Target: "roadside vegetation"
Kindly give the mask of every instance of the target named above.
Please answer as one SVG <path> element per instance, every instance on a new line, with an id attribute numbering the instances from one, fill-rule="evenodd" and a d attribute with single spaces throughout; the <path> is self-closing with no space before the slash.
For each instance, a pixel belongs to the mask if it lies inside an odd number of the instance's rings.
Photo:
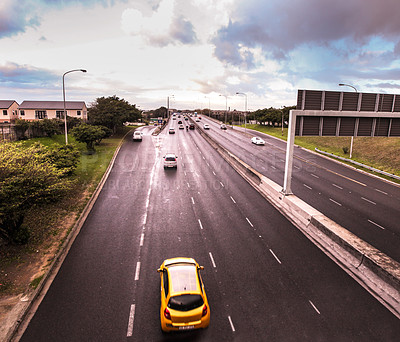
<path id="1" fill-rule="evenodd" d="M 126 133 L 135 128 L 122 126 L 124 121 L 134 122 L 141 118 L 141 112 L 125 101 L 114 96 L 109 98 L 102 98 L 103 103 L 120 104 L 126 110 L 119 113 L 115 111 L 106 113 L 109 118 L 115 116 L 118 124 L 107 128 L 107 122 L 102 125 L 99 122 L 88 124 L 79 122 L 69 131 L 68 138 L 69 145 L 65 145 L 65 136 L 61 134 L 42 134 L 43 136 L 10 143 L 0 143 L 0 322 L 2 311 L 1 299 L 25 291 L 28 286 L 35 288 L 54 258 L 101 179 L 117 147 Z M 102 116 L 100 109 L 93 116 Z M 88 114 L 90 123 L 90 108 Z"/>

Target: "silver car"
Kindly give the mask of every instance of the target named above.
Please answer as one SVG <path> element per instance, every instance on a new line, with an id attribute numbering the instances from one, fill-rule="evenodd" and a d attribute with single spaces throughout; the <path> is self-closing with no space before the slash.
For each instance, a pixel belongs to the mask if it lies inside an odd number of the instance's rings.
<path id="1" fill-rule="evenodd" d="M 169 168 L 177 168 L 177 159 L 178 157 L 173 153 L 167 153 L 164 157 L 164 169 Z"/>

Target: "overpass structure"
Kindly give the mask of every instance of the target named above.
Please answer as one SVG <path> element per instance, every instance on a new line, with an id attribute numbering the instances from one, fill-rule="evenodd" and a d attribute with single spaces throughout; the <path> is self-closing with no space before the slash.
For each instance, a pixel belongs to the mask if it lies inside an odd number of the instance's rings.
<path id="1" fill-rule="evenodd" d="M 347 92 L 314 90 L 298 90 L 297 104 L 296 109 L 290 111 L 288 133 L 283 194 L 288 195 L 292 194 L 291 187 L 291 182 L 293 162 L 293 152 L 295 135 L 300 136 L 338 136 L 391 137 L 400 137 L 400 95 L 389 94 Z"/>

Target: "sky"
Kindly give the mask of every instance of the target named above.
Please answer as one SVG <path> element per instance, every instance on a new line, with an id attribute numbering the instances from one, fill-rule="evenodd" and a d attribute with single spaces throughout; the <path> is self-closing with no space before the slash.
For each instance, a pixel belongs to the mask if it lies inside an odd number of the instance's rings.
<path id="1" fill-rule="evenodd" d="M 62 85 L 63 74 L 69 70 L 86 69 L 87 73 L 75 72 L 65 75 L 66 100 L 85 101 L 89 107 L 97 98 L 115 95 L 144 110 L 167 106 L 168 100 L 171 108 L 183 109 L 218 109 L 243 110 L 247 110 L 296 105 L 298 89 L 354 91 L 349 87 L 339 87 L 339 83 L 352 84 L 359 92 L 400 93 L 400 0 L 102 0 L 0 0 L 0 99 L 21 102 L 25 100 L 63 100 Z"/>

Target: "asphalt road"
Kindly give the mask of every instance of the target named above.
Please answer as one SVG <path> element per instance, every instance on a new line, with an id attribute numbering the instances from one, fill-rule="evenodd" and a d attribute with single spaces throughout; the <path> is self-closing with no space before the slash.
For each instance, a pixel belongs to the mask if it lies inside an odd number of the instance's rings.
<path id="1" fill-rule="evenodd" d="M 23 341 L 397 341 L 400 331 L 400 321 L 310 242 L 221 159 L 196 131 L 177 130 L 176 135 L 165 132 L 153 138 L 146 127 L 143 142 L 133 142 L 127 137 L 103 190 L 49 290 L 23 336 Z M 159 275 L 156 271 L 164 259 L 176 256 L 194 257 L 205 269 L 202 274 L 211 310 L 211 322 L 208 329 L 169 335 L 161 332 L 159 320 L 160 290 Z M 163 170 L 162 157 L 166 152 L 176 152 L 178 157 L 178 170 Z M 170 125 L 177 127 L 176 120 L 171 121 Z"/>
<path id="2" fill-rule="evenodd" d="M 292 184 L 292 190 L 294 194 L 324 214 L 395 260 L 400 262 L 400 186 L 391 184 L 376 177 L 371 176 L 300 148 L 295 148 Z M 218 124 L 204 116 L 202 121 L 210 124 L 211 128 L 208 133 L 221 144 L 257 170 L 283 187 L 286 147 L 286 142 L 258 132 L 247 130 L 248 136 L 244 135 L 237 127 L 225 131 L 220 129 Z M 266 142 L 265 146 L 251 144 L 250 139 L 252 135 L 261 136 Z"/>

